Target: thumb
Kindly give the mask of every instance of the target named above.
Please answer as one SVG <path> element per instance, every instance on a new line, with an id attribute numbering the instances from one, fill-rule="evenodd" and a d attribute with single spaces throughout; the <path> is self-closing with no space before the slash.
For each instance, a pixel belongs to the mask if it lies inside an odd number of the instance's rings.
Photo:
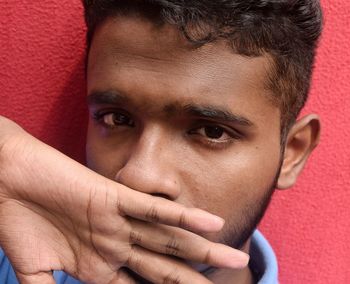
<path id="1" fill-rule="evenodd" d="M 34 274 L 29 274 L 31 275 L 21 273 L 15 271 L 15 272 L 20 284 L 54 284 L 56 283 L 53 276 L 52 272 L 41 272 Z"/>

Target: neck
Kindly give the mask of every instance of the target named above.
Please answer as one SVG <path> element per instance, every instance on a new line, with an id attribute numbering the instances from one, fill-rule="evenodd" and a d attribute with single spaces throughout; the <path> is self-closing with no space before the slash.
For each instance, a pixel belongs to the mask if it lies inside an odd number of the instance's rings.
<path id="1" fill-rule="evenodd" d="M 236 284 L 252 284 L 254 283 L 254 279 L 251 272 L 249 268 L 248 267 L 244 269 L 239 271 L 236 271 L 228 269 L 217 269 L 211 272 L 207 277 L 210 280 L 214 283 L 217 284 L 238 283 Z"/>

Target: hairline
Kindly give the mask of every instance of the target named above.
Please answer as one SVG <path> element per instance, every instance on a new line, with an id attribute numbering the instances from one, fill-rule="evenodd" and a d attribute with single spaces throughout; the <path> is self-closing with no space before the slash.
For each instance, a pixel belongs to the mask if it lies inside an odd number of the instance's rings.
<path id="1" fill-rule="evenodd" d="M 131 17 L 136 16 L 137 18 L 141 18 L 152 23 L 156 27 L 160 27 L 160 25 L 173 25 L 181 36 L 196 48 L 198 48 L 208 44 L 217 42 L 221 40 L 227 43 L 228 49 L 229 47 L 234 54 L 249 58 L 256 58 L 261 56 L 266 58 L 268 67 L 265 73 L 265 78 L 264 89 L 269 91 L 265 96 L 268 101 L 274 106 L 279 108 L 280 114 L 280 143 L 282 147 L 284 147 L 286 138 L 289 131 L 295 122 L 297 117 L 287 117 L 283 116 L 283 98 L 278 89 L 274 84 L 280 78 L 277 69 L 277 56 L 271 52 L 265 51 L 260 51 L 260 53 L 249 55 L 243 54 L 238 51 L 229 39 L 221 38 L 217 38 L 212 41 L 197 45 L 188 39 L 177 25 L 169 23 L 164 20 L 158 21 L 137 10 L 122 11 L 116 10 L 106 15 L 105 17 L 94 26 L 93 30 L 88 31 L 88 36 L 90 32 L 90 37 L 87 38 L 86 69 L 87 70 L 90 49 L 94 38 L 95 32 L 107 21 L 119 17 Z M 299 114 L 302 108 L 301 108 L 297 114 Z"/>

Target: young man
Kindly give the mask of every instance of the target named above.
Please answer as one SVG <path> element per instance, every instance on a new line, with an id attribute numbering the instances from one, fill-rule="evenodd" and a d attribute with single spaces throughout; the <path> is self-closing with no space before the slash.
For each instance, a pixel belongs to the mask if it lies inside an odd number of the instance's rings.
<path id="1" fill-rule="evenodd" d="M 186 266 L 195 268 L 214 283 L 277 283 L 277 267 L 271 249 L 261 235 L 254 231 L 265 211 L 275 188 L 285 189 L 293 186 L 311 152 L 318 143 L 320 123 L 316 114 L 296 119 L 307 98 L 316 46 L 321 29 L 321 11 L 318 1 L 155 1 L 139 0 L 135 1 L 87 0 L 85 3 L 89 50 L 87 70 L 88 98 L 90 117 L 87 144 L 87 160 L 89 168 L 104 176 L 136 191 L 170 200 L 185 206 L 201 208 L 223 218 L 227 222 L 220 233 L 200 233 L 204 238 L 239 249 L 251 255 L 250 265 L 243 269 L 216 268 L 209 260 L 210 254 L 201 262 L 198 257 L 186 257 L 185 252 L 202 250 L 200 241 L 187 243 L 176 240 L 167 243 L 164 253 L 175 256 L 166 264 L 182 268 L 184 258 L 189 260 Z M 162 254 L 154 255 L 148 251 L 156 251 L 158 235 L 151 233 L 160 228 L 152 224 L 130 219 L 132 229 L 130 241 L 138 247 L 128 264 L 127 277 L 132 281 L 161 283 L 165 281 L 172 283 L 200 283 L 203 279 L 175 275 L 160 279 L 156 272 L 166 267 Z M 197 264 L 205 261 L 209 266 Z M 170 228 L 163 226 L 164 233 Z M 101 283 L 108 283 L 105 277 Z"/>

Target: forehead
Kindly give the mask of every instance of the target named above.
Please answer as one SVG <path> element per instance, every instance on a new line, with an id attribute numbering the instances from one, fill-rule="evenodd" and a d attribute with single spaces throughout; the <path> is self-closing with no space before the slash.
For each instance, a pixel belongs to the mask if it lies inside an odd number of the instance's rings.
<path id="1" fill-rule="evenodd" d="M 199 47 L 195 47 L 174 27 L 168 24 L 158 25 L 141 18 L 119 16 L 107 19 L 96 31 L 92 43 L 89 56 L 88 73 L 88 92 L 114 90 L 121 92 L 140 104 L 145 106 L 152 97 L 153 106 L 155 101 L 159 104 L 190 103 L 194 101 L 204 104 L 212 104 L 228 106 L 232 106 L 236 111 L 248 109 L 256 115 L 265 116 L 269 113 L 279 118 L 279 111 L 271 101 L 272 94 L 266 86 L 267 76 L 270 66 L 269 58 L 264 56 L 249 58 L 234 53 L 225 41 L 212 43 Z"/>

